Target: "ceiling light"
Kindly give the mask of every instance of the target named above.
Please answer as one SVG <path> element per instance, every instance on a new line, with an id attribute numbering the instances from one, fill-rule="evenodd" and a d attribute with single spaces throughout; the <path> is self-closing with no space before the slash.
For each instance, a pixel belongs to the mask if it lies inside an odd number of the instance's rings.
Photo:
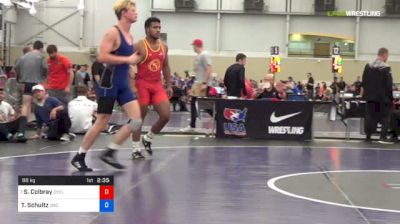
<path id="1" fill-rule="evenodd" d="M 35 15 L 37 12 L 34 6 L 34 3 L 32 3 L 31 7 L 29 11 L 29 12 L 31 15 Z"/>
<path id="2" fill-rule="evenodd" d="M 0 0 L 0 4 L 2 4 L 7 7 L 11 7 L 12 5 L 12 4 L 11 0 Z"/>
<path id="3" fill-rule="evenodd" d="M 84 0 L 80 0 L 78 5 L 77 8 L 79 10 L 84 10 L 85 6 L 84 5 Z"/>
<path id="4" fill-rule="evenodd" d="M 21 7 L 26 9 L 30 9 L 31 8 L 31 4 L 30 4 L 26 2 L 13 2 L 16 4 Z"/>

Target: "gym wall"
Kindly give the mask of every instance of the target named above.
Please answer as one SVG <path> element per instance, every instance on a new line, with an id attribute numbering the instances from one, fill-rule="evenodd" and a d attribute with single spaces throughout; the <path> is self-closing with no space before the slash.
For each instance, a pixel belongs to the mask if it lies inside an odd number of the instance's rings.
<path id="1" fill-rule="evenodd" d="M 131 30 L 136 41 L 144 37 L 144 31 L 143 24 L 146 18 L 152 15 L 160 17 L 162 21 L 162 32 L 167 33 L 167 40 L 170 50 L 172 71 L 176 71 L 183 74 L 183 70 L 191 70 L 194 56 L 190 43 L 195 38 L 203 38 L 206 48 L 213 56 L 214 70 L 219 76 L 223 76 L 226 67 L 234 61 L 234 56 L 241 51 L 249 56 L 249 63 L 247 67 L 248 76 L 258 80 L 266 73 L 270 46 L 278 45 L 281 51 L 283 72 L 280 76 L 284 78 L 290 75 L 294 76 L 296 80 L 305 80 L 305 72 L 312 72 L 318 80 L 331 80 L 332 76 L 330 72 L 330 59 L 306 58 L 285 58 L 286 53 L 287 33 L 320 33 L 341 36 L 349 36 L 356 39 L 356 17 L 330 17 L 314 15 L 314 0 L 292 0 L 290 16 L 285 13 L 287 0 L 265 0 L 265 9 L 263 14 L 251 14 L 243 12 L 243 0 L 197 0 L 197 9 L 193 12 L 175 12 L 174 0 L 137 0 L 138 12 L 138 21 Z M 90 64 L 89 48 L 94 48 L 98 47 L 104 32 L 117 21 L 112 8 L 114 0 L 85 0 L 85 12 L 82 18 L 76 7 L 79 0 L 62 1 L 58 0 L 48 0 L 40 3 L 36 6 L 38 13 L 33 17 L 25 10 L 19 9 L 11 13 L 6 12 L 6 20 L 10 21 L 11 33 L 10 63 L 22 54 L 19 48 L 40 38 L 45 44 L 55 44 L 59 47 L 60 51 L 70 57 L 74 63 Z M 393 68 L 394 79 L 398 81 L 400 54 L 400 28 L 400 17 L 377 17 L 371 18 L 361 17 L 359 25 L 358 60 L 344 59 L 344 76 L 346 80 L 353 81 L 361 73 L 365 63 L 375 58 L 378 48 L 387 47 L 390 52 L 390 63 Z M 384 11 L 385 0 L 362 0 L 362 10 L 375 10 Z M 337 10 L 355 10 L 357 0 L 335 0 Z M 78 47 L 80 40 L 80 32 L 79 25 L 83 17 L 83 23 L 82 47 Z M 221 3 L 220 13 L 217 12 L 217 3 Z M 289 31 L 286 30 L 289 17 Z"/>

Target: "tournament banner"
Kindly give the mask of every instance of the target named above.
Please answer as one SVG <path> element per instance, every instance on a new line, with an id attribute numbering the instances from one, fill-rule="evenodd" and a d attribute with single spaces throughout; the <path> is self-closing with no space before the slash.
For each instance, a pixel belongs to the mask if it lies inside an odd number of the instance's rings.
<path id="1" fill-rule="evenodd" d="M 249 122 L 247 121 L 248 117 L 248 108 L 251 104 L 249 100 L 225 100 L 221 99 L 216 101 L 216 122 L 217 126 L 216 131 L 216 137 L 224 138 L 229 137 L 248 137 L 248 128 Z"/>
<path id="2" fill-rule="evenodd" d="M 264 100 L 218 100 L 216 103 L 216 115 L 217 131 L 216 135 L 218 138 L 241 137 L 267 139 L 296 140 L 312 140 L 312 129 L 313 103 L 306 101 L 283 101 L 275 102 Z"/>
<path id="3" fill-rule="evenodd" d="M 282 101 L 280 102 L 268 102 L 267 108 L 264 114 L 264 120 L 266 123 L 265 128 L 266 126 L 267 139 L 280 139 L 303 140 L 312 140 L 312 131 L 313 109 L 313 103 L 306 101 Z"/>

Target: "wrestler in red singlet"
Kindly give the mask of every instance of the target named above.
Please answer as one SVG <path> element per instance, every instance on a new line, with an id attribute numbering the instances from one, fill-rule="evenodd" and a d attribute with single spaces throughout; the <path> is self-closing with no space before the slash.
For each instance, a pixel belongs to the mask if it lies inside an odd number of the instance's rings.
<path id="1" fill-rule="evenodd" d="M 146 51 L 145 59 L 138 66 L 138 71 L 135 83 L 135 86 L 139 95 L 139 102 L 141 106 L 157 105 L 161 102 L 170 100 L 169 99 L 163 87 L 162 79 L 162 75 L 161 73 L 165 59 L 164 46 L 160 40 L 156 41 L 159 42 L 159 48 L 155 50 L 152 49 L 145 38 L 143 41 Z"/>
<path id="2" fill-rule="evenodd" d="M 151 155 L 152 151 L 151 146 L 154 135 L 159 133 L 168 122 L 170 117 L 170 108 L 169 99 L 172 95 L 172 90 L 170 78 L 170 69 L 168 61 L 168 49 L 165 43 L 160 40 L 161 25 L 159 19 L 155 17 L 151 17 L 146 20 L 145 24 L 146 38 L 138 43 L 135 48 L 142 59 L 138 66 L 138 71 L 135 82 L 135 89 L 136 89 L 141 109 L 142 118 L 144 119 L 148 111 L 148 107 L 152 105 L 159 116 L 159 118 L 148 133 L 142 137 L 142 142 L 147 152 Z M 133 150 L 131 156 L 132 159 L 140 159 L 145 157 L 141 154 L 140 143 L 140 130 L 132 134 L 132 146 Z M 164 84 L 167 88 L 167 93 L 164 89 Z"/>

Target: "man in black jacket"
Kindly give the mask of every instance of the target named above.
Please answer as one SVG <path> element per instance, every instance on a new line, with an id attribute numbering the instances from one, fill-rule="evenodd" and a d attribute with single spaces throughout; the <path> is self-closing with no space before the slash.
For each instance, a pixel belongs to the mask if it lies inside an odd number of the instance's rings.
<path id="1" fill-rule="evenodd" d="M 366 107 L 365 124 L 364 122 L 367 141 L 371 139 L 371 135 L 376 129 L 378 121 L 382 124 L 380 139 L 379 143 L 391 143 L 386 138 L 388 128 L 391 114 L 393 97 L 392 88 L 393 83 L 391 71 L 391 67 L 386 62 L 389 56 L 388 49 L 384 48 L 379 48 L 377 59 L 371 62 L 365 66 L 362 79 L 363 97 L 367 102 Z"/>
<path id="2" fill-rule="evenodd" d="M 244 54 L 240 53 L 236 55 L 236 63 L 230 66 L 226 71 L 224 79 L 224 85 L 226 86 L 227 90 L 227 96 L 240 97 L 241 97 L 242 92 L 245 92 L 245 65 L 247 60 L 247 56 Z"/>
<path id="3" fill-rule="evenodd" d="M 312 76 L 312 73 L 308 72 L 310 73 L 307 73 L 308 80 L 306 86 L 308 99 L 314 99 L 314 80 Z"/>

